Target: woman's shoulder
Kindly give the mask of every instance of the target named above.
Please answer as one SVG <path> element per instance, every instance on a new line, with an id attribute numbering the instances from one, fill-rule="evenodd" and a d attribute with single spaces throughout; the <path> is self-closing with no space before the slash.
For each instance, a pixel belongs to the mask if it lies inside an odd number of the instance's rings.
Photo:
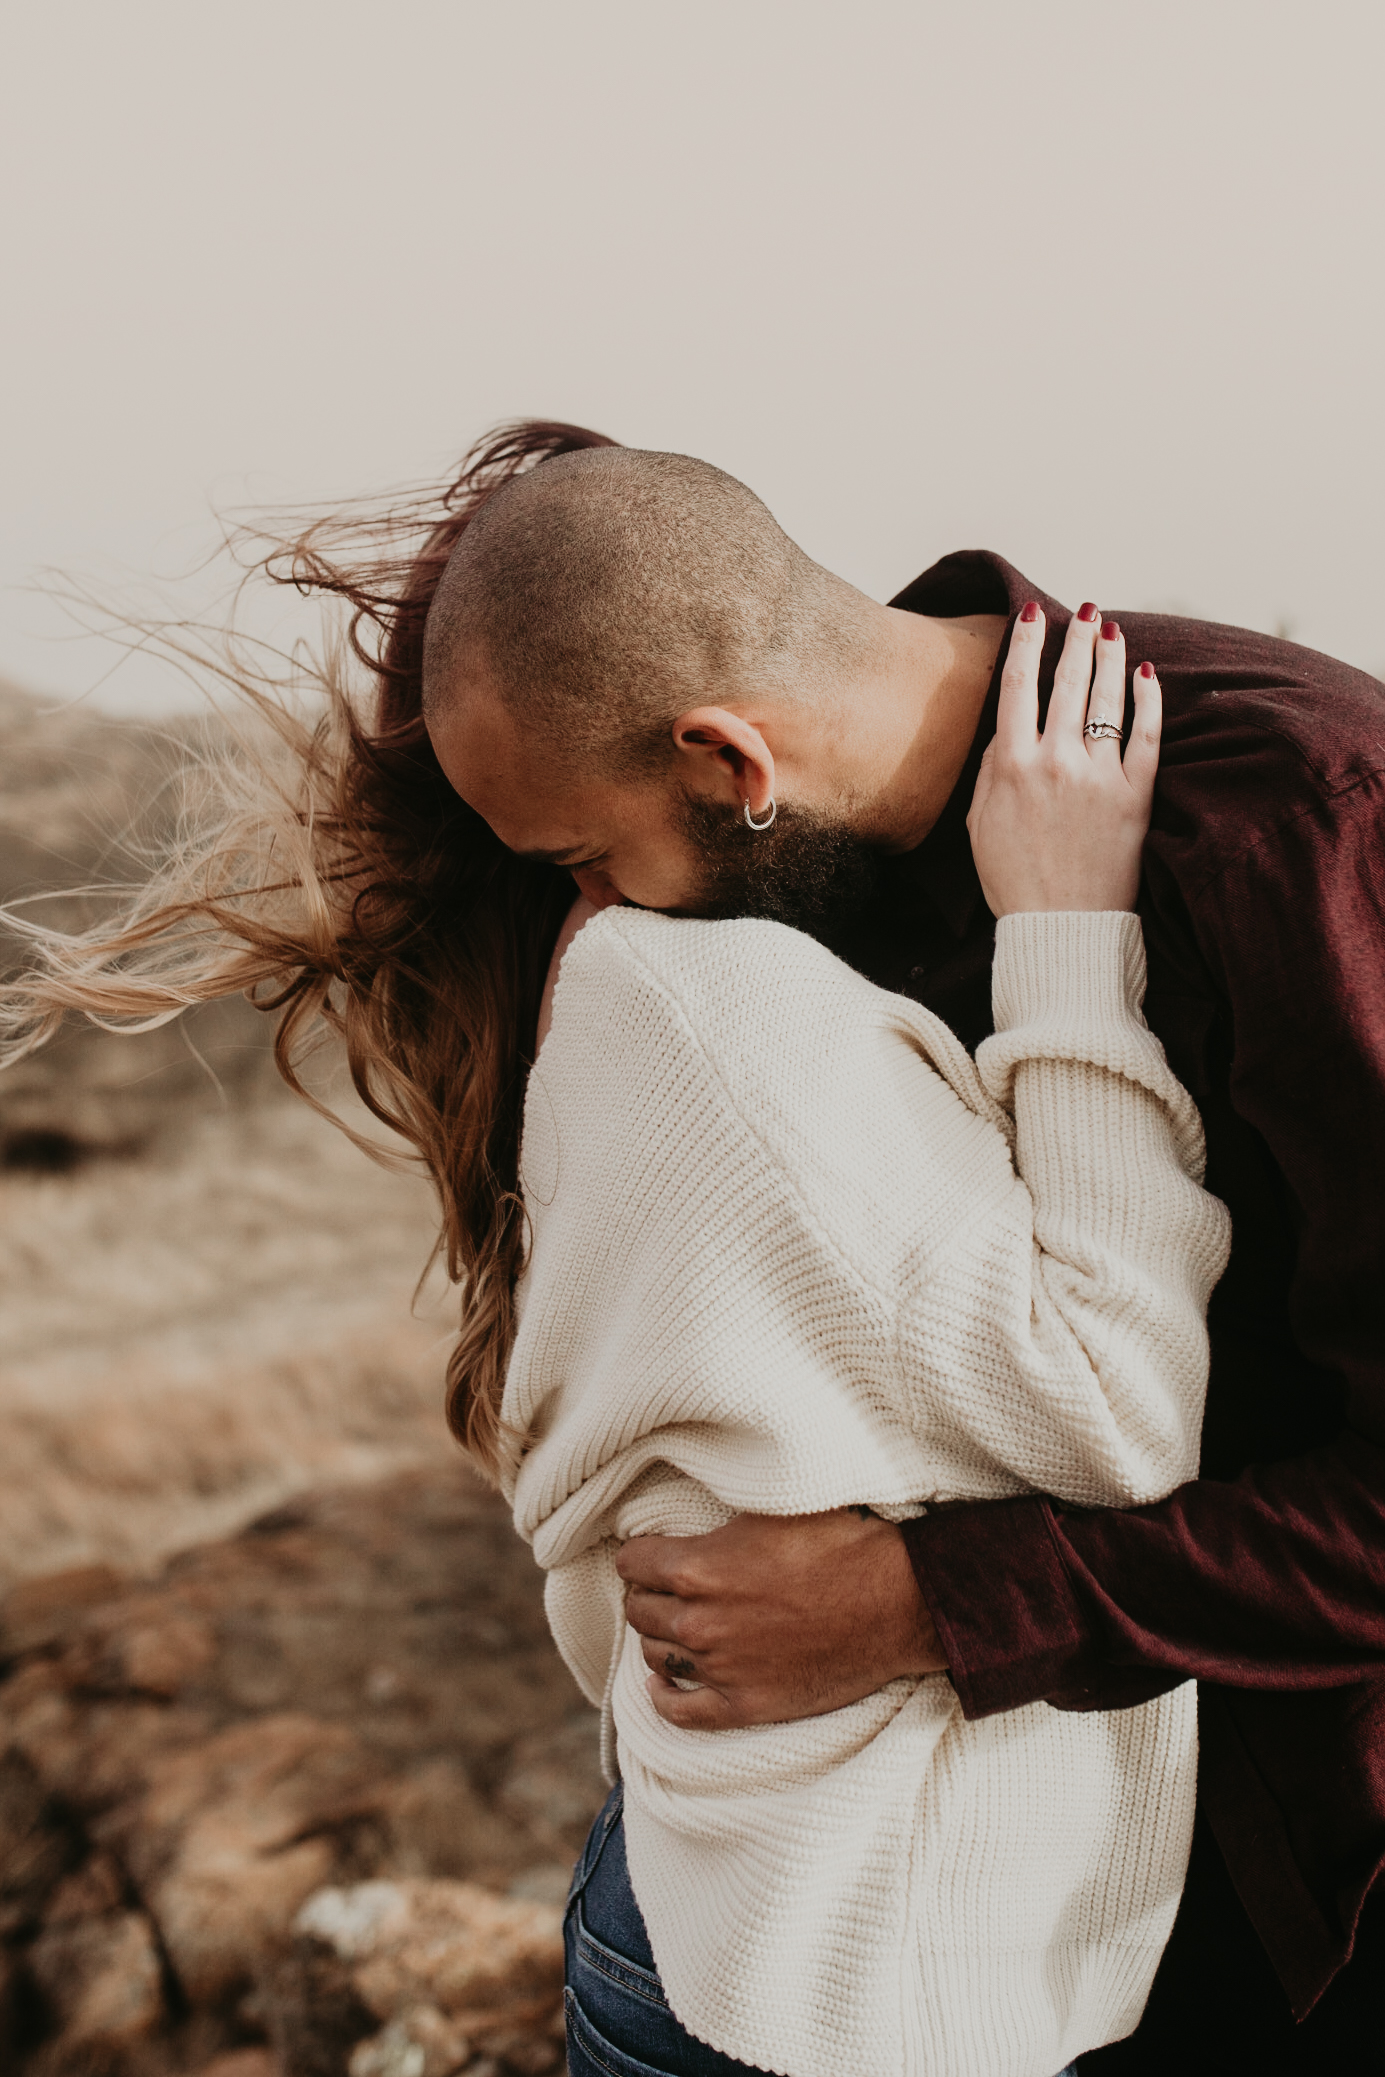
<path id="1" fill-rule="evenodd" d="M 835 1032 L 894 1023 L 897 1009 L 908 1021 L 916 1008 L 874 986 L 807 935 L 777 922 L 747 918 L 712 920 L 672 917 L 633 908 L 612 907 L 586 923 L 564 958 L 554 998 L 554 1032 L 587 1044 L 609 1042 L 618 1030 L 626 1043 L 661 1057 L 696 1054 L 732 1089 L 767 1072 L 792 1073 L 800 1055 L 821 1050 Z"/>
<path id="2" fill-rule="evenodd" d="M 811 1233 L 873 1291 L 893 1290 L 918 1253 L 947 1247 L 979 1208 L 1013 1185 L 1008 1148 L 964 1048 L 929 1012 L 870 983 L 805 934 L 761 919 L 702 921 L 612 907 L 584 926 L 564 959 L 555 997 L 553 1024 L 528 1093 L 524 1163 L 526 1187 L 539 1202 L 602 1202 L 642 1229 L 676 1201 L 774 1202 L 782 1208 L 784 1229 Z"/>
<path id="3" fill-rule="evenodd" d="M 889 1002 L 884 993 L 803 932 L 779 922 L 756 918 L 698 919 L 618 906 L 603 911 L 583 928 L 563 967 L 585 968 L 611 983 L 656 988 L 716 1019 L 740 1002 L 752 1001 L 771 1010 L 783 1001 L 785 988 L 807 987 L 826 1011 L 839 1002 L 862 1009 L 876 998 Z"/>
<path id="4" fill-rule="evenodd" d="M 907 1147 L 917 1161 L 921 1141 L 951 1138 L 944 1121 L 998 1121 L 962 1043 L 930 1012 L 871 983 L 810 937 L 783 924 L 759 919 L 699 920 L 612 907 L 586 924 L 566 956 L 557 988 L 551 1044 L 560 1049 L 567 1082 L 580 1060 L 582 1101 L 589 1101 L 599 1080 L 610 1088 L 650 1082 L 690 1103 L 694 1088 L 713 1091 L 785 1166 L 857 1166 L 868 1151 L 876 1162 Z"/>

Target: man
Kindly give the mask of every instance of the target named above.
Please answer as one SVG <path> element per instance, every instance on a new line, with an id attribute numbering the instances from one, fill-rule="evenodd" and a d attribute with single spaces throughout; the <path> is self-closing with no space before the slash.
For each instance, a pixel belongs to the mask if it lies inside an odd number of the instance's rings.
<path id="1" fill-rule="evenodd" d="M 629 1609 L 669 1720 L 711 1728 L 831 1709 L 902 1674 L 946 1667 L 971 1717 L 1043 1701 L 1061 1709 L 1120 1709 L 1191 1676 L 1202 1684 L 1201 1819 L 1183 1910 L 1139 2033 L 1087 2060 L 1104 2069 L 1331 2069 L 1385 2031 L 1385 1913 L 1371 1891 L 1385 1859 L 1385 689 L 1330 659 L 1243 631 L 1144 614 L 1101 623 L 1097 651 L 1154 663 L 1165 694 L 1164 750 L 1140 902 L 1151 973 L 1146 1015 L 1205 1116 L 1211 1186 L 1231 1207 L 1235 1248 L 1211 1311 L 1213 1361 L 1201 1477 L 1162 1504 L 1125 1513 L 1082 1514 L 1036 1498 L 935 1510 L 902 1530 L 852 1517 L 737 1522 L 703 1540 L 641 1539 L 622 1554 Z M 1009 625 L 1031 598 L 1045 609 L 1051 660 L 1070 616 L 993 554 L 950 555 L 883 608 L 808 561 L 745 488 L 698 462 L 607 447 L 546 462 L 483 505 L 451 559 L 428 618 L 423 691 L 433 744 L 452 783 L 512 849 L 567 865 L 588 896 L 692 913 L 764 912 L 809 927 L 874 979 L 924 1001 L 974 1046 L 989 1031 L 992 925 L 971 860 L 965 820 L 991 729 Z"/>

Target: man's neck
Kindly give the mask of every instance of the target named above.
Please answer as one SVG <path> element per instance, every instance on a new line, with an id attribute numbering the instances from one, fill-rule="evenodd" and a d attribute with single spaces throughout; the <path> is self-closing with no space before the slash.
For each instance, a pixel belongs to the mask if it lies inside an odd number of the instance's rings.
<path id="1" fill-rule="evenodd" d="M 936 619 L 891 608 L 881 608 L 883 638 L 877 667 L 862 681 L 842 717 L 842 763 L 851 796 L 859 805 L 856 820 L 858 832 L 892 853 L 913 849 L 929 834 L 957 784 L 973 741 L 1007 623 L 1000 615 Z"/>

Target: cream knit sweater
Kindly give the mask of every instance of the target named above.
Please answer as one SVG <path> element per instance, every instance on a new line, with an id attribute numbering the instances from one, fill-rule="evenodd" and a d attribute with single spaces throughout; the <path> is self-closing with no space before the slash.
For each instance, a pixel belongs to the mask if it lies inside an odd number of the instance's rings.
<path id="1" fill-rule="evenodd" d="M 745 1510 L 799 1514 L 862 1501 L 900 1516 L 922 1503 L 1041 1490 L 1082 1506 L 1153 1500 L 1195 1473 L 1206 1368 L 1205 1306 L 1228 1249 L 1224 1210 L 1201 1190 L 1201 1123 L 1141 1017 L 1144 945 L 1128 914 L 1024 915 L 999 924 L 994 982 L 996 1032 L 973 1061 L 932 1014 L 863 980 L 802 934 L 759 921 L 691 922 L 616 907 L 588 924 L 567 953 L 525 1110 L 521 1176 L 533 1237 L 503 1415 L 519 1439 L 508 1483 L 518 1525 L 548 1572 L 549 1617 L 567 1664 L 615 1729 L 632 1880 L 673 2012 L 693 2034 L 734 2058 L 792 2077 L 1042 2077 L 1135 2025 L 1172 1922 L 1185 1871 L 1194 1797 L 1195 1719 L 1191 1685 L 1123 1713 L 1072 1715 L 1039 1705 L 969 1724 L 945 1676 L 897 1681 L 862 1702 L 807 1721 L 704 1734 L 671 1729 L 653 1711 L 613 1561 L 620 1539 L 653 1531 L 696 1533 Z"/>

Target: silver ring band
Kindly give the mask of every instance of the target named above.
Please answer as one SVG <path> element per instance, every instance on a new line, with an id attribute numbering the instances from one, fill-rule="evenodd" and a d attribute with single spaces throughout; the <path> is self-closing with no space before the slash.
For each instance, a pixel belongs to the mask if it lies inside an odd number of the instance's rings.
<path id="1" fill-rule="evenodd" d="M 1109 738 L 1119 741 L 1122 735 L 1122 729 L 1120 724 L 1105 718 L 1092 718 L 1085 723 L 1083 733 L 1087 739 L 1102 739 Z"/>

